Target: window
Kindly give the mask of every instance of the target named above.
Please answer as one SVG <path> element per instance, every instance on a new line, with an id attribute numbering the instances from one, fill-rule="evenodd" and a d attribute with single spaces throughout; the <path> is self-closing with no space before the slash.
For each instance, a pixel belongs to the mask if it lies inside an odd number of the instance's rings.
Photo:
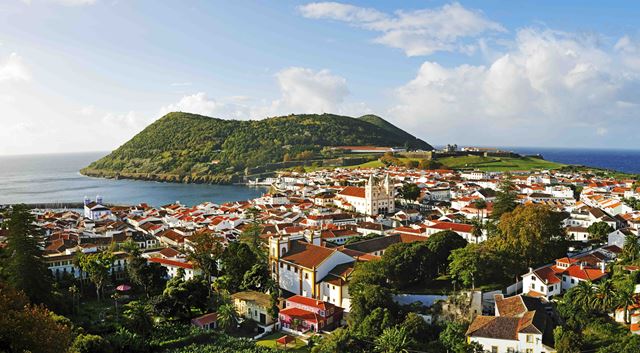
<path id="1" fill-rule="evenodd" d="M 527 348 L 525 351 L 525 353 L 533 353 L 533 349 L 531 348 Z"/>
<path id="2" fill-rule="evenodd" d="M 531 288 L 534 289 L 535 289 L 535 283 L 532 282 L 531 284 Z"/>
<path id="3" fill-rule="evenodd" d="M 280 268 L 283 268 L 284 264 L 282 263 L 280 263 Z"/>
<path id="4" fill-rule="evenodd" d="M 308 273 L 305 273 L 305 279 L 308 279 L 309 277 Z"/>
<path id="5" fill-rule="evenodd" d="M 533 343 L 533 335 L 527 335 L 526 338 L 526 342 L 529 343 Z"/>
<path id="6" fill-rule="evenodd" d="M 491 352 L 494 353 L 498 353 L 498 347 L 496 346 L 492 346 L 491 348 Z"/>
<path id="7" fill-rule="evenodd" d="M 294 267 L 294 272 L 297 273 L 298 273 L 298 271 L 297 267 Z"/>
<path id="8" fill-rule="evenodd" d="M 291 269 L 290 265 L 288 263 L 287 265 L 287 270 L 290 271 Z"/>

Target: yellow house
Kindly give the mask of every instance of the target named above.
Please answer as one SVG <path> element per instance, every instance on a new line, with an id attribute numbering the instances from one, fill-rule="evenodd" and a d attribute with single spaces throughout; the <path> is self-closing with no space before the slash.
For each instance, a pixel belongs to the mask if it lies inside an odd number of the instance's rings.
<path id="1" fill-rule="evenodd" d="M 245 291 L 232 294 L 234 305 L 238 314 L 244 318 L 255 321 L 261 325 L 271 325 L 273 322 L 272 318 L 268 311 L 271 305 L 271 297 L 267 294 L 255 291 Z"/>

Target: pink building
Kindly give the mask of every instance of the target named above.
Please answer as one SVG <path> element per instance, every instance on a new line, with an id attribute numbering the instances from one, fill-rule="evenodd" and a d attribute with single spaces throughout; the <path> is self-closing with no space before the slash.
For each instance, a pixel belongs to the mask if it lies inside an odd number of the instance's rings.
<path id="1" fill-rule="evenodd" d="M 318 332 L 322 330 L 334 328 L 340 322 L 343 313 L 343 309 L 330 303 L 297 295 L 286 300 L 284 309 L 280 310 L 279 315 L 279 321 L 281 326 L 284 331 L 291 331 L 299 333 L 303 333 L 309 331 Z"/>

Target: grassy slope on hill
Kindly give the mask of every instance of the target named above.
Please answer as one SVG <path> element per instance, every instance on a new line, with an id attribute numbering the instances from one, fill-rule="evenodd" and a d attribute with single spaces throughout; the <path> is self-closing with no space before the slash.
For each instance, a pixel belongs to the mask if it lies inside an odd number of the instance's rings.
<path id="1" fill-rule="evenodd" d="M 329 114 L 294 115 L 251 121 L 224 120 L 186 113 L 171 113 L 159 119 L 116 150 L 81 171 L 86 174 L 97 176 L 113 176 L 170 181 L 227 182 L 229 176 L 246 168 L 260 166 L 266 163 L 281 162 L 285 157 L 294 159 L 302 153 L 323 159 L 323 147 L 331 146 L 352 145 L 402 146 L 406 144 L 413 148 L 428 150 L 433 148 L 428 144 L 399 129 L 395 132 L 366 121 L 349 117 Z M 380 124 L 388 123 L 378 117 L 376 121 Z"/>

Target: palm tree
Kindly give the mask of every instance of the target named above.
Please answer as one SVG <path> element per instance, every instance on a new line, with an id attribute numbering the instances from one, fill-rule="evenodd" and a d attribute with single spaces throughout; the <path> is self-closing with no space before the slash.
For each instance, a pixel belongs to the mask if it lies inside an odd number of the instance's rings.
<path id="1" fill-rule="evenodd" d="M 483 216 L 481 213 L 481 211 L 487 208 L 487 205 L 486 200 L 482 199 L 478 199 L 473 202 L 474 206 L 477 210 L 477 214 L 479 219 L 482 221 L 483 217 Z"/>
<path id="2" fill-rule="evenodd" d="M 624 321 L 626 324 L 630 324 L 629 307 L 635 304 L 635 296 L 633 292 L 628 290 L 623 289 L 623 290 L 618 291 L 617 296 L 617 304 L 624 308 Z"/>
<path id="3" fill-rule="evenodd" d="M 152 310 L 150 306 L 140 301 L 133 301 L 125 305 L 125 310 L 123 314 L 126 319 L 127 326 L 132 331 L 145 337 L 150 333 L 153 328 L 153 323 Z"/>
<path id="4" fill-rule="evenodd" d="M 479 241 L 478 239 L 483 236 L 484 225 L 482 221 L 478 218 L 473 218 L 471 222 L 473 226 L 472 230 L 472 234 L 475 238 L 476 242 L 477 245 Z"/>
<path id="5" fill-rule="evenodd" d="M 385 329 L 381 335 L 375 339 L 375 351 L 382 353 L 396 353 L 394 352 L 406 353 L 408 352 L 412 342 L 404 327 L 391 327 Z"/>
<path id="6" fill-rule="evenodd" d="M 596 300 L 598 305 L 596 306 L 603 312 L 608 312 L 615 307 L 618 301 L 616 294 L 616 290 L 611 279 L 603 281 L 595 287 Z"/>
<path id="7" fill-rule="evenodd" d="M 623 248 L 623 257 L 626 261 L 631 262 L 635 262 L 638 258 L 639 253 L 640 255 L 640 244 L 637 237 L 632 234 L 630 234 L 625 237 Z"/>
<path id="8" fill-rule="evenodd" d="M 233 305 L 229 303 L 226 303 L 218 307 L 217 314 L 217 322 L 218 326 L 228 332 L 233 330 L 236 327 L 238 319 L 238 315 Z"/>
<path id="9" fill-rule="evenodd" d="M 592 282 L 588 281 L 580 281 L 577 286 L 572 289 L 572 299 L 575 304 L 581 307 L 586 308 L 590 308 L 594 307 L 597 303 L 595 292 Z"/>

